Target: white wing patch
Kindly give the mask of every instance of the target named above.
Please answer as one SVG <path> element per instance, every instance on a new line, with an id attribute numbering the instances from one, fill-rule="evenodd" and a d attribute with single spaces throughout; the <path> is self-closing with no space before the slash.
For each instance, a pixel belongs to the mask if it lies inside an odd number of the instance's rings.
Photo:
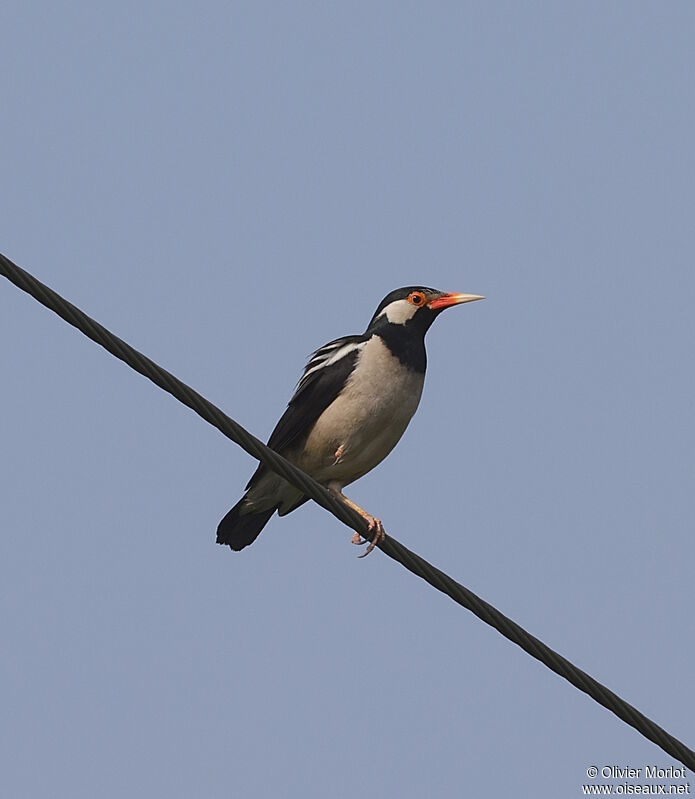
<path id="1" fill-rule="evenodd" d="M 366 341 L 345 343 L 344 340 L 337 340 L 320 348 L 313 353 L 306 366 L 303 374 L 297 386 L 296 392 L 301 390 L 306 383 L 308 378 L 319 370 L 335 363 L 355 350 L 361 350 L 367 342 Z"/>
<path id="2" fill-rule="evenodd" d="M 379 317 L 385 315 L 389 323 L 405 325 L 414 315 L 419 308 L 412 304 L 406 299 L 401 299 L 391 303 L 384 308 L 379 315 Z"/>

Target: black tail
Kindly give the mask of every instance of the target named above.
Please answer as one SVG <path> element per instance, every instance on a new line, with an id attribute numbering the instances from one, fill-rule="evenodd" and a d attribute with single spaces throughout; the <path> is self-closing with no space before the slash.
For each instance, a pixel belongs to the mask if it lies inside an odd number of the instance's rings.
<path id="1" fill-rule="evenodd" d="M 241 508 L 245 498 L 241 499 L 225 516 L 218 525 L 217 532 L 217 543 L 230 546 L 232 550 L 239 551 L 251 544 L 255 540 L 274 513 L 276 508 L 259 512 L 241 513 Z"/>

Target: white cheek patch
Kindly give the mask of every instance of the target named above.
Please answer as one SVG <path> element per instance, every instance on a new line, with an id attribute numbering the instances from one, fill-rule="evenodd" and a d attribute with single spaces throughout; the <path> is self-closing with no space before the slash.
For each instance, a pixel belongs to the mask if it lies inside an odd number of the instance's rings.
<path id="1" fill-rule="evenodd" d="M 402 299 L 393 302 L 386 306 L 379 316 L 385 315 L 389 323 L 404 325 L 412 318 L 418 309 L 406 299 Z"/>

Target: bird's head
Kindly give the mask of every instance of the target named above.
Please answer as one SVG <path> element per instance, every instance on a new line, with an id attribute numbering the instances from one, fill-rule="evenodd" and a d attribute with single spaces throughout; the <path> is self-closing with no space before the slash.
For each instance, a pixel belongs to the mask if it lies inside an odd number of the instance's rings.
<path id="1" fill-rule="evenodd" d="M 449 293 L 430 288 L 418 286 L 410 286 L 397 289 L 388 294 L 380 303 L 369 325 L 368 330 L 377 329 L 384 325 L 401 325 L 408 328 L 419 330 L 424 334 L 438 315 L 447 308 L 464 303 L 485 299 L 478 295 L 455 293 Z"/>

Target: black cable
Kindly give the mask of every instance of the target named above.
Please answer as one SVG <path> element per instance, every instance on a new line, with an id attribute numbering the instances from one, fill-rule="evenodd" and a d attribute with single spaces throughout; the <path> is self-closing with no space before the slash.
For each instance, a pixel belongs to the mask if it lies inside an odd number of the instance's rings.
<path id="1" fill-rule="evenodd" d="M 104 348 L 193 410 L 250 454 L 298 488 L 352 529 L 365 536 L 368 532 L 365 520 L 332 493 L 260 441 L 198 393 L 109 331 L 0 253 L 0 273 Z M 470 611 L 525 651 L 609 710 L 691 770 L 695 770 L 695 752 L 614 693 L 522 628 L 491 605 L 391 537 L 387 536 L 378 547 L 386 554 Z"/>

